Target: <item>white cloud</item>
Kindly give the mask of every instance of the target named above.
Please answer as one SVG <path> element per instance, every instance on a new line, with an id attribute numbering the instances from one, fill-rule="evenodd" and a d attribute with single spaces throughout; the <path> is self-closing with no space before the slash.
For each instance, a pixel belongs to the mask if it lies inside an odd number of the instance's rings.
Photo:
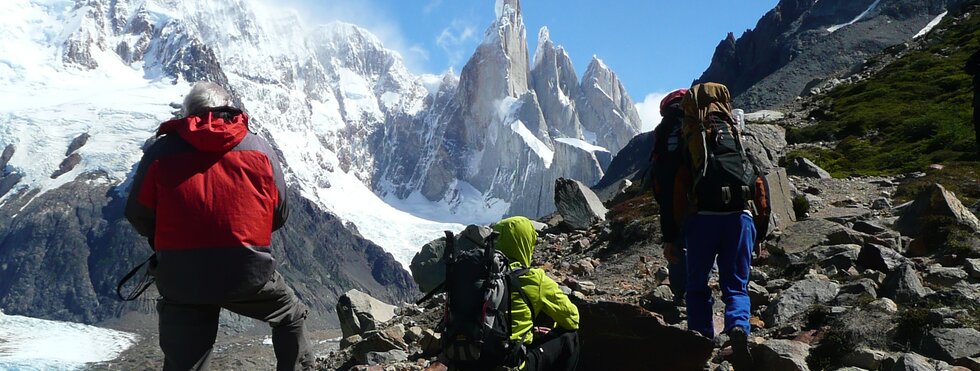
<path id="1" fill-rule="evenodd" d="M 449 26 L 445 28 L 436 39 L 436 43 L 447 55 L 450 66 L 454 66 L 462 61 L 466 54 L 465 47 L 469 41 L 476 39 L 476 27 L 468 23 L 458 19 L 454 19 Z"/>
<path id="2" fill-rule="evenodd" d="M 661 100 L 670 92 L 655 92 L 647 95 L 643 101 L 635 104 L 637 110 L 642 122 L 641 130 L 645 132 L 653 130 L 660 122 L 662 118 L 659 107 Z"/>
<path id="3" fill-rule="evenodd" d="M 430 14 L 436 9 L 442 5 L 443 1 L 444 0 L 431 0 L 428 4 L 423 7 L 423 13 L 427 15 Z"/>

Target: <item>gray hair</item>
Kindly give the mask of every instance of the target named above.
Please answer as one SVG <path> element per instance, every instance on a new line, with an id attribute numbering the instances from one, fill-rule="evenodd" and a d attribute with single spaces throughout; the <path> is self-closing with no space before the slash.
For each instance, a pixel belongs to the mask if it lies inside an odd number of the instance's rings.
<path id="1" fill-rule="evenodd" d="M 215 108 L 225 107 L 229 107 L 233 106 L 233 100 L 231 94 L 219 84 L 212 82 L 198 82 L 193 86 L 191 90 L 184 98 L 182 112 L 185 117 L 202 113 Z"/>

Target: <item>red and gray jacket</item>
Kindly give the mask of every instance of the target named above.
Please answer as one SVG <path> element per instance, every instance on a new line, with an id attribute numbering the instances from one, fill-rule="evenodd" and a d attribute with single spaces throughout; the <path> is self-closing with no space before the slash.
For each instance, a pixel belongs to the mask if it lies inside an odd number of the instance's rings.
<path id="1" fill-rule="evenodd" d="M 156 135 L 160 138 L 146 150 L 138 168 L 125 210 L 126 217 L 140 234 L 148 238 L 156 253 L 157 263 L 154 274 L 160 294 L 169 299 L 189 303 L 221 303 L 252 294 L 270 279 L 277 266 L 270 249 L 272 232 L 282 227 L 288 215 L 285 183 L 277 158 L 268 142 L 248 131 L 248 115 L 236 109 L 221 107 L 205 114 L 164 122 Z"/>

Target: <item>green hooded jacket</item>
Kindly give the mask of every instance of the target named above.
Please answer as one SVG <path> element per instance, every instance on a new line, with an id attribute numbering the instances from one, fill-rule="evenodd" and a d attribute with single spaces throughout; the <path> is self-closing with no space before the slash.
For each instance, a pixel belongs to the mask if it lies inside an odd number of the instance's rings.
<path id="1" fill-rule="evenodd" d="M 543 312 L 556 321 L 557 326 L 567 330 L 577 330 L 579 326 L 579 314 L 577 308 L 560 289 L 557 283 L 546 275 L 542 269 L 532 268 L 529 272 L 519 278 L 523 289 L 536 312 L 532 315 L 528 307 L 517 292 L 512 293 L 512 340 L 521 340 L 525 343 L 531 343 L 533 338 L 534 317 Z M 510 259 L 512 268 L 529 267 L 537 238 L 537 233 L 529 220 L 524 217 L 517 216 L 502 220 L 493 226 L 494 230 L 500 234 L 495 247 Z"/>

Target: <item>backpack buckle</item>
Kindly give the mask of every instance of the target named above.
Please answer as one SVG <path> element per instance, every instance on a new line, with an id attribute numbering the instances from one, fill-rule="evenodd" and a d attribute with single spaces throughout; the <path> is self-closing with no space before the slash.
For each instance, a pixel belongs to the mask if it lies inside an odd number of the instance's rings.
<path id="1" fill-rule="evenodd" d="M 730 203 L 732 199 L 732 196 L 730 187 L 726 186 L 725 186 L 721 188 L 722 196 L 722 203 L 726 205 Z"/>

